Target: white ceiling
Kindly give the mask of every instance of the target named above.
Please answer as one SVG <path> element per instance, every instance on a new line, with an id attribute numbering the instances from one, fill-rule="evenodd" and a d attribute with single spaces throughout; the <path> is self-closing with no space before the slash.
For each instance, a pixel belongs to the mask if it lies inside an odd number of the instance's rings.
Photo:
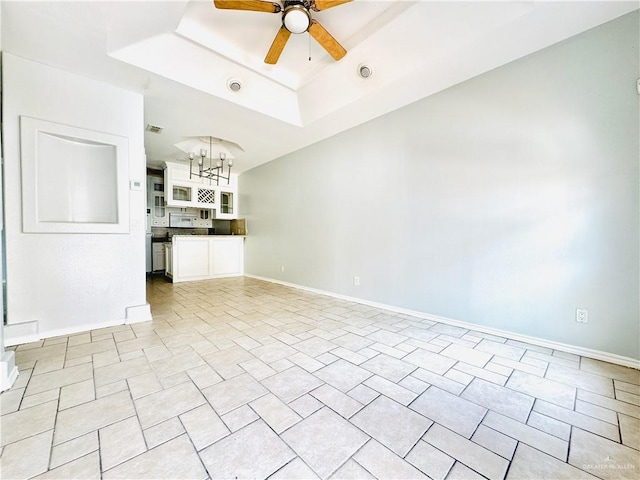
<path id="1" fill-rule="evenodd" d="M 165 127 L 161 135 L 145 132 L 145 145 L 149 166 L 186 156 L 174 145 L 194 136 L 212 136 L 237 143 L 244 151 L 237 154 L 234 169 L 238 173 L 296 150 L 613 19 L 638 8 L 638 2 L 444 1 L 389 1 L 357 0 L 313 15 L 349 52 L 337 63 L 307 34 L 292 35 L 275 67 L 262 62 L 280 25 L 280 14 L 215 9 L 212 1 L 108 1 L 88 2 L 66 1 L 32 2 L 2 0 L 2 50 L 145 94 L 145 122 Z M 375 75 L 365 80 L 356 74 L 361 64 L 370 65 Z M 240 92 L 231 92 L 226 85 L 231 78 L 243 83 Z"/>

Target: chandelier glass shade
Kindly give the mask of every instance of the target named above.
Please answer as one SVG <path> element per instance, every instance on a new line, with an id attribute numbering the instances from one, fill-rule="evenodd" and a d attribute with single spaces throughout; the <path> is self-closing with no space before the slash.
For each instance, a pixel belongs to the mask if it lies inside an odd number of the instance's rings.
<path id="1" fill-rule="evenodd" d="M 221 180 L 226 180 L 227 184 L 230 184 L 230 175 L 233 164 L 233 155 L 227 155 L 229 145 L 236 145 L 221 140 L 217 138 L 209 136 L 210 137 L 199 137 L 195 140 L 184 142 L 175 146 L 188 153 L 190 173 L 189 178 L 198 177 L 204 179 L 208 179 L 211 185 L 214 181 L 219 186 Z M 215 155 L 214 150 L 219 146 L 219 151 Z M 197 163 L 197 169 L 193 164 Z"/>

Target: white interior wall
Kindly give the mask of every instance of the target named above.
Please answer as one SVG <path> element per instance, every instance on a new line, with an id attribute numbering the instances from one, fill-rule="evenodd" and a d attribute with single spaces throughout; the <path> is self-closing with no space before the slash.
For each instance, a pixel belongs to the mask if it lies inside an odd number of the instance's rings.
<path id="1" fill-rule="evenodd" d="M 126 137 L 128 141 L 128 179 L 145 182 L 145 163 L 143 137 L 143 99 L 142 95 L 4 53 L 3 58 L 5 183 L 8 323 L 11 327 L 24 322 L 37 321 L 40 337 L 89 329 L 99 325 L 121 323 L 133 316 L 146 320 L 149 310 L 146 304 L 145 279 L 145 191 L 128 191 L 130 231 L 126 234 L 22 234 L 19 116 L 23 115 L 45 120 Z M 5 332 L 5 341 L 10 342 L 11 328 Z M 97 174 L 94 182 L 99 183 L 101 178 Z"/>
<path id="2" fill-rule="evenodd" d="M 638 11 L 319 143 L 240 175 L 240 206 L 251 230 L 244 247 L 246 273 L 521 334 L 639 359 L 639 101 L 635 85 L 640 73 L 638 50 Z M 589 324 L 575 323 L 576 307 L 589 309 Z M 353 276 L 360 276 L 361 286 L 353 286 Z"/>

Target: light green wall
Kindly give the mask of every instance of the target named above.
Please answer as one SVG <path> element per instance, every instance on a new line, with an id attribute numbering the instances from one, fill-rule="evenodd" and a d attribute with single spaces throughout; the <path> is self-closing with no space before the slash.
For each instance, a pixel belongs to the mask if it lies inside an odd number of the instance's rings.
<path id="1" fill-rule="evenodd" d="M 639 99 L 635 85 L 640 73 L 638 45 L 639 19 L 638 11 L 292 154 L 246 172 L 240 177 L 241 211 L 248 220 L 250 235 L 246 240 L 245 269 L 247 273 L 532 336 L 639 359 Z M 575 323 L 575 307 L 589 309 L 589 324 Z M 353 275 L 360 275 L 361 287 L 353 286 Z"/>

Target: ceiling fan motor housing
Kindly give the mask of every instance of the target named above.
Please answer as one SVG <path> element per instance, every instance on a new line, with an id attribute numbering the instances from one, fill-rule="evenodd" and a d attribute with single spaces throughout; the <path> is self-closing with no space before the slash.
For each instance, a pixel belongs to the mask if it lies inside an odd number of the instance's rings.
<path id="1" fill-rule="evenodd" d="M 307 31 L 311 23 L 311 16 L 309 10 L 310 3 L 298 0 L 284 0 L 284 10 L 282 20 L 283 26 L 290 32 L 296 34 L 300 34 Z"/>

